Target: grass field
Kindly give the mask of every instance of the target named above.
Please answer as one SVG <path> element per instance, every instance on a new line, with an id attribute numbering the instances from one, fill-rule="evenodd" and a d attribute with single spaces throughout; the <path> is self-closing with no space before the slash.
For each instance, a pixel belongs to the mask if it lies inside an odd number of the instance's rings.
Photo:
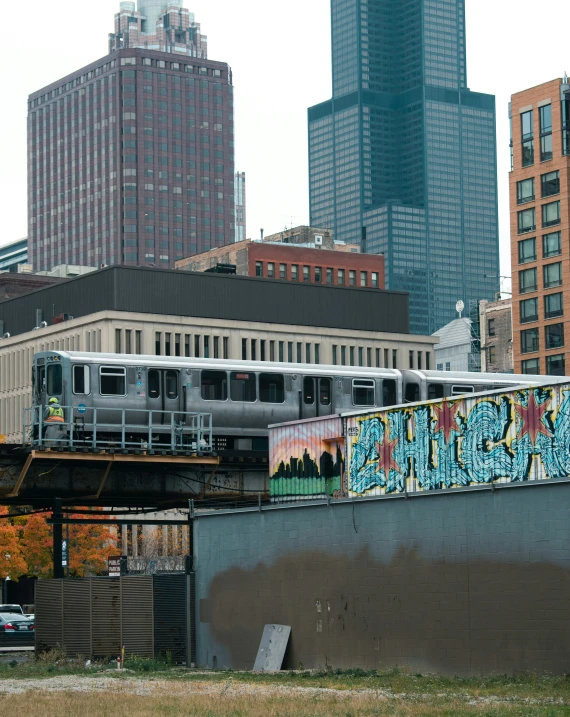
<path id="1" fill-rule="evenodd" d="M 62 658 L 42 662 L 0 663 L 0 713 L 16 717 L 46 716 L 129 717 L 152 715 L 181 715 L 207 717 L 529 717 L 570 717 L 570 677 L 500 676 L 489 678 L 453 678 L 412 674 L 397 670 L 385 673 L 356 671 L 295 672 L 265 675 L 229 672 L 196 672 L 139 659 L 126 664 L 127 670 L 121 673 L 102 664 L 86 671 L 82 662 L 70 663 Z"/>

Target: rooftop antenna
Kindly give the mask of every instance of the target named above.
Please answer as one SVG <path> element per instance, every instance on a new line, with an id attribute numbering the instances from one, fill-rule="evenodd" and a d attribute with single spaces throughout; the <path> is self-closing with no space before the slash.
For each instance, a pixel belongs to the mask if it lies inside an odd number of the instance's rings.
<path id="1" fill-rule="evenodd" d="M 456 311 L 458 312 L 460 320 L 462 318 L 462 314 L 465 308 L 465 303 L 461 300 L 459 300 L 456 304 Z"/>

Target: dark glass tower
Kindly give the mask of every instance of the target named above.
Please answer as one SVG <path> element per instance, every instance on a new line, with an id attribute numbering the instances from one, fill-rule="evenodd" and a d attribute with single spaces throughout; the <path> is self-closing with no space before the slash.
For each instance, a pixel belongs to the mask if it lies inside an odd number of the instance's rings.
<path id="1" fill-rule="evenodd" d="M 499 260 L 495 117 L 495 96 L 472 92 L 466 87 L 465 0 L 331 0 L 333 87 L 332 99 L 309 109 L 310 204 L 312 225 L 333 228 L 336 239 L 361 243 L 364 252 L 385 254 L 387 288 L 410 292 L 411 330 L 418 333 L 432 333 L 457 316 L 454 307 L 460 298 L 469 306 L 474 300 L 493 299 L 499 285 Z"/>

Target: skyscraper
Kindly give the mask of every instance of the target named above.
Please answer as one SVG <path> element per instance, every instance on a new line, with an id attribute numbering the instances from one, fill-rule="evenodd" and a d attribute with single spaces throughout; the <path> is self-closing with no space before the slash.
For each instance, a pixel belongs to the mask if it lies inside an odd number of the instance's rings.
<path id="1" fill-rule="evenodd" d="M 465 0 L 331 0 L 333 88 L 333 99 L 309 108 L 310 211 L 312 224 L 331 227 L 339 241 L 360 242 L 364 252 L 385 254 L 387 287 L 410 292 L 411 331 L 430 334 L 455 318 L 455 303 L 461 298 L 468 306 L 477 299 L 493 299 L 499 283 L 495 113 L 495 97 L 470 91 L 466 85 Z"/>
<path id="2" fill-rule="evenodd" d="M 30 95 L 28 106 L 28 200 L 30 260 L 36 270 L 49 270 L 57 264 L 122 264 L 173 267 L 176 260 L 233 241 L 235 232 L 233 91 L 231 70 L 227 64 L 206 59 L 206 40 L 179 1 L 159 2 L 141 0 L 138 13 L 133 2 L 122 2 L 109 55 Z"/>

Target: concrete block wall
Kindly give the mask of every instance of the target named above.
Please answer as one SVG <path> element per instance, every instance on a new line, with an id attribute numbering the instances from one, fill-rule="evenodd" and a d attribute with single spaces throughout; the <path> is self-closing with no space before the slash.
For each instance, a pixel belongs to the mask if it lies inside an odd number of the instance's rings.
<path id="1" fill-rule="evenodd" d="M 257 512 L 238 512 L 198 517 L 195 526 L 198 658 L 199 665 L 251 670 L 265 623 L 291 624 L 292 636 L 284 667 L 292 669 L 322 667 L 384 669 L 402 665 L 415 671 L 473 675 L 527 670 L 565 674 L 569 671 L 570 532 L 568 527 L 570 484 L 562 481 L 549 484 L 453 492 L 414 498 L 376 498 L 344 503 L 274 508 Z"/>

